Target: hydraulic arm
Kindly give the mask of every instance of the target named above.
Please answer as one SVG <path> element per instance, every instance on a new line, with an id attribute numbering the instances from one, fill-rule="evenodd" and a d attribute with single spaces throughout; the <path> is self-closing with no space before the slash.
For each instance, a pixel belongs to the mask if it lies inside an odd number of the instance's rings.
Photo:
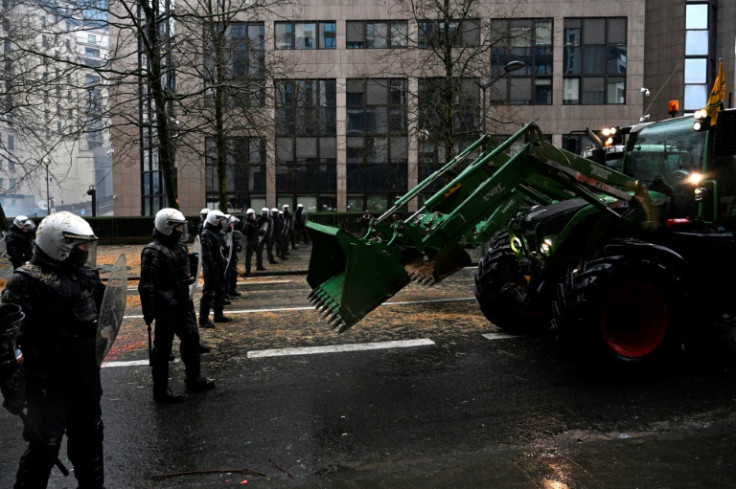
<path id="1" fill-rule="evenodd" d="M 547 204 L 573 198 L 582 198 L 601 211 L 619 219 L 627 219 L 644 226 L 656 224 L 656 208 L 645 188 L 636 180 L 599 164 L 554 146 L 545 139 L 537 126 L 531 122 L 496 148 L 490 149 L 488 135 L 481 138 L 397 201 L 392 208 L 374 221 L 364 237 L 356 237 L 342 230 L 313 223 L 307 224 L 313 244 L 307 281 L 313 289 L 310 298 L 339 333 L 347 330 L 373 309 L 392 296 L 412 280 L 431 285 L 471 263 L 466 249 L 478 247 L 509 221 L 523 205 Z M 424 203 L 423 207 L 405 220 L 394 220 L 395 212 L 431 185 L 446 180 L 472 155 L 479 155 Z M 625 213 L 617 212 L 609 207 L 615 201 L 634 202 Z"/>

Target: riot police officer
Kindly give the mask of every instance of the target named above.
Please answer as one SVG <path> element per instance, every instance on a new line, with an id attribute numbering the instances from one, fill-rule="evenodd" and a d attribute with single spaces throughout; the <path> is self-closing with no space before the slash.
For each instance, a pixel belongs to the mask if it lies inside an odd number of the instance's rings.
<path id="1" fill-rule="evenodd" d="M 202 208 L 200 212 L 200 221 L 197 226 L 197 235 L 201 235 L 203 229 L 206 222 L 206 218 L 208 213 L 209 213 L 209 209 L 207 208 Z"/>
<path id="2" fill-rule="evenodd" d="M 192 274 L 186 245 L 184 241 L 187 222 L 182 213 L 174 208 L 163 208 L 155 215 L 153 241 L 144 247 L 141 254 L 141 274 L 138 288 L 145 322 L 149 327 L 155 319 L 155 329 L 151 360 L 154 400 L 160 403 L 173 403 L 182 401 L 183 397 L 173 394 L 168 385 L 169 371 L 169 357 L 171 353 L 174 335 L 180 338 L 180 354 L 185 366 L 185 384 L 188 391 L 195 392 L 214 388 L 214 382 L 201 376 L 200 357 L 200 342 L 193 302 L 189 297 L 189 286 L 197 279 Z"/>
<path id="3" fill-rule="evenodd" d="M 210 308 L 214 311 L 214 322 L 228 322 L 232 320 L 224 315 L 225 275 L 227 260 L 223 253 L 225 245 L 222 232 L 226 224 L 227 218 L 225 214 L 218 210 L 211 210 L 207 216 L 204 228 L 200 237 L 202 252 L 202 265 L 204 280 L 202 295 L 200 302 L 200 309 L 199 326 L 205 328 L 213 328 L 214 324 L 209 319 Z"/>
<path id="4" fill-rule="evenodd" d="M 245 277 L 253 277 L 251 270 L 253 253 L 256 257 L 256 270 L 266 270 L 263 266 L 262 252 L 262 248 L 259 244 L 259 231 L 254 208 L 247 209 L 243 223 L 243 233 L 246 239 L 245 272 Z"/>
<path id="5" fill-rule="evenodd" d="M 270 264 L 274 264 L 278 263 L 275 259 L 273 253 L 273 243 L 274 225 L 270 210 L 266 207 L 261 209 L 261 214 L 258 219 L 257 222 L 259 230 L 259 245 L 266 250 L 268 260 Z"/>
<path id="6" fill-rule="evenodd" d="M 31 258 L 33 249 L 33 241 L 35 237 L 35 225 L 26 215 L 19 215 L 14 219 L 11 227 L 5 237 L 6 247 L 6 251 L 14 269 L 27 262 Z"/>
<path id="7" fill-rule="evenodd" d="M 104 480 L 103 461 L 103 427 L 100 404 L 102 393 L 100 370 L 96 360 L 96 328 L 104 288 L 97 271 L 86 265 L 90 251 L 97 239 L 88 223 L 80 217 L 68 212 L 59 212 L 44 218 L 38 226 L 36 244 L 30 261 L 15 270 L 2 294 L 2 304 L 18 304 L 25 315 L 18 336 L 18 345 L 25 359 L 22 366 L 25 388 L 4 389 L 5 405 L 17 414 L 21 413 L 26 402 L 28 423 L 23 436 L 29 441 L 27 449 L 20 459 L 15 488 L 45 488 L 59 450 L 63 435 L 67 434 L 67 452 L 80 488 L 102 488 Z"/>
<path id="8" fill-rule="evenodd" d="M 225 255 L 227 258 L 226 279 L 226 296 L 231 297 L 238 297 L 242 295 L 237 290 L 237 269 L 238 257 L 244 245 L 241 241 L 242 235 L 240 232 L 236 232 L 236 227 L 240 220 L 235 215 L 227 214 L 227 227 L 225 231 L 226 251 Z"/>
<path id="9" fill-rule="evenodd" d="M 306 224 L 308 220 L 308 216 L 307 212 L 304 208 L 303 204 L 299 203 L 297 207 L 296 211 L 294 215 L 294 230 L 296 239 L 302 239 L 305 244 L 309 244 L 309 238 L 308 234 L 306 230 Z"/>

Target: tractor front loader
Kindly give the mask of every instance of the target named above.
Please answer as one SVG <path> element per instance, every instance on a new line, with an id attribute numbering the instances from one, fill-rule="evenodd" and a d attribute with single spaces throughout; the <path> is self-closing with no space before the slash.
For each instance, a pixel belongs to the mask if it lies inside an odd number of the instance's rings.
<path id="1" fill-rule="evenodd" d="M 656 227 L 658 207 L 646 189 L 638 180 L 557 147 L 546 141 L 538 127 L 533 122 L 496 147 L 492 147 L 487 136 L 481 138 L 398 200 L 392 208 L 374 220 L 365 236 L 357 237 L 342 230 L 313 223 L 307 225 L 313 244 L 307 280 L 313 290 L 310 299 L 339 333 L 346 331 L 371 311 L 413 280 L 430 286 L 471 263 L 467 250 L 475 248 L 490 240 L 498 230 L 506 228 L 520 209 L 571 201 L 589 208 L 586 217 L 600 222 L 602 229 L 631 229 L 628 234 L 643 234 Z M 429 186 L 446 181 L 446 185 L 425 201 L 422 208 L 405 220 L 394 218 L 396 212 Z M 600 235 L 591 232 L 589 248 Z"/>

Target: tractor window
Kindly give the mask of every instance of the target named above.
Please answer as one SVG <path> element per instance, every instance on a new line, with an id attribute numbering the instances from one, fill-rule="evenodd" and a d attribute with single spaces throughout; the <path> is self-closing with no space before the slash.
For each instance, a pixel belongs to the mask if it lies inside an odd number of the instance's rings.
<path id="1" fill-rule="evenodd" d="M 677 184 L 693 172 L 700 171 L 706 132 L 697 132 L 692 129 L 693 120 L 690 116 L 652 124 L 631 135 L 624 162 L 623 173 L 637 179 L 650 188 L 660 190 L 666 189 L 667 193 L 677 193 L 687 190 Z"/>

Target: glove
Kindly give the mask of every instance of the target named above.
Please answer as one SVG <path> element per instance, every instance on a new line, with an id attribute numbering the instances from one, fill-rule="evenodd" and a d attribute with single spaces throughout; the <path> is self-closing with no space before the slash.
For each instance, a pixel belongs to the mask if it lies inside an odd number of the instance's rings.
<path id="1" fill-rule="evenodd" d="M 26 403 L 25 384 L 26 384 L 24 375 L 22 369 L 18 368 L 13 373 L 0 387 L 4 400 L 2 406 L 14 415 L 18 415 L 22 413 Z"/>

